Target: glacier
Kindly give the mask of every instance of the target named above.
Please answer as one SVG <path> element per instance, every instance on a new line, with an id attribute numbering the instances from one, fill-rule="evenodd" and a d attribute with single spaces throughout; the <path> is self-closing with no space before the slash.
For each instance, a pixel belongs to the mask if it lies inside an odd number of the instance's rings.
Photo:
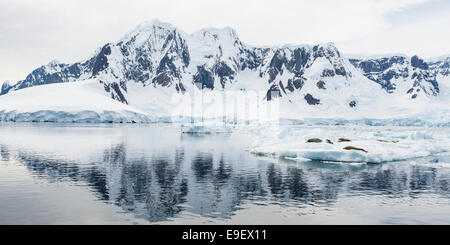
<path id="1" fill-rule="evenodd" d="M 108 97 L 102 91 L 102 87 L 94 80 L 87 80 L 75 83 L 59 84 L 54 84 L 43 86 L 39 86 L 12 92 L 0 97 L 0 121 L 29 122 L 52 122 L 75 123 L 146 123 L 151 122 L 151 118 L 145 113 L 131 106 L 123 104 Z"/>

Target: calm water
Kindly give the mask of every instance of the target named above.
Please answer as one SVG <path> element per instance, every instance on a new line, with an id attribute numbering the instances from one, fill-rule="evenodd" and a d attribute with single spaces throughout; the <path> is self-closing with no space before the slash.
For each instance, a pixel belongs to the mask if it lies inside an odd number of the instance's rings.
<path id="1" fill-rule="evenodd" d="M 251 134 L 243 132 L 230 134 L 194 136 L 181 134 L 178 126 L 162 125 L 132 126 L 29 124 L 0 124 L 0 224 L 450 224 L 450 155 L 446 154 L 410 161 L 372 165 L 360 164 L 331 164 L 316 162 L 297 162 L 257 157 L 244 150 L 253 140 Z"/>

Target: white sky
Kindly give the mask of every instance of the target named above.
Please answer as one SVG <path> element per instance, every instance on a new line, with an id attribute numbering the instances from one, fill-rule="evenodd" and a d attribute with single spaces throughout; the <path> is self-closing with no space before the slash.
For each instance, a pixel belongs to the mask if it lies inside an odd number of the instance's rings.
<path id="1" fill-rule="evenodd" d="M 358 53 L 367 54 L 404 53 L 409 55 L 418 54 L 425 57 L 434 57 L 450 53 L 450 33 L 448 29 L 450 22 L 450 1 L 446 0 L 146 0 L 0 0 L 0 81 L 9 80 L 15 82 L 22 79 L 34 69 L 54 59 L 67 63 L 84 60 L 97 48 L 108 42 L 115 42 L 123 35 L 141 22 L 155 18 L 172 24 L 187 32 L 192 32 L 205 27 L 222 27 L 229 26 L 236 29 L 242 41 L 252 45 L 269 45 L 335 42 L 344 54 Z"/>

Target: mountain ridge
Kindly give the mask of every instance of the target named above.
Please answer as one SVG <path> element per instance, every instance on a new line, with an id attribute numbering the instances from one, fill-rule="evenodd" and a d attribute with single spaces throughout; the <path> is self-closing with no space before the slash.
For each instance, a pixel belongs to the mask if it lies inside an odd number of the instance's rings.
<path id="1" fill-rule="evenodd" d="M 142 23 L 127 33 L 115 43 L 108 43 L 99 48 L 84 61 L 68 64 L 53 61 L 32 71 L 25 79 L 13 85 L 6 83 L 1 86 L 0 97 L 13 91 L 48 84 L 74 82 L 93 79 L 102 87 L 105 95 L 124 104 L 132 105 L 145 111 L 159 106 L 171 100 L 169 94 L 191 94 L 200 91 L 215 93 L 226 91 L 264 91 L 264 101 L 282 100 L 283 103 L 304 105 L 307 111 L 311 108 L 323 109 L 338 106 L 358 112 L 359 105 L 374 106 L 378 100 L 395 101 L 399 99 L 403 101 L 427 101 L 442 94 L 442 86 L 446 89 L 446 81 L 450 73 L 450 57 L 440 60 L 428 61 L 417 56 L 394 55 L 386 57 L 360 58 L 346 58 L 332 42 L 313 45 L 304 44 L 296 45 L 290 44 L 268 47 L 259 47 L 248 45 L 241 41 L 236 31 L 230 27 L 220 28 L 204 28 L 189 34 L 168 23 L 155 20 Z"/>

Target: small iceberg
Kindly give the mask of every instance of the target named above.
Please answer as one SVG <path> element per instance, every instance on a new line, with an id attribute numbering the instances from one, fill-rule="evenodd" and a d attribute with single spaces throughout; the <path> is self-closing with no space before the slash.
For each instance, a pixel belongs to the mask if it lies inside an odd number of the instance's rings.
<path id="1" fill-rule="evenodd" d="M 185 134 L 215 134 L 226 133 L 230 133 L 233 132 L 231 128 L 224 125 L 225 126 L 205 125 L 181 125 L 181 132 Z"/>

